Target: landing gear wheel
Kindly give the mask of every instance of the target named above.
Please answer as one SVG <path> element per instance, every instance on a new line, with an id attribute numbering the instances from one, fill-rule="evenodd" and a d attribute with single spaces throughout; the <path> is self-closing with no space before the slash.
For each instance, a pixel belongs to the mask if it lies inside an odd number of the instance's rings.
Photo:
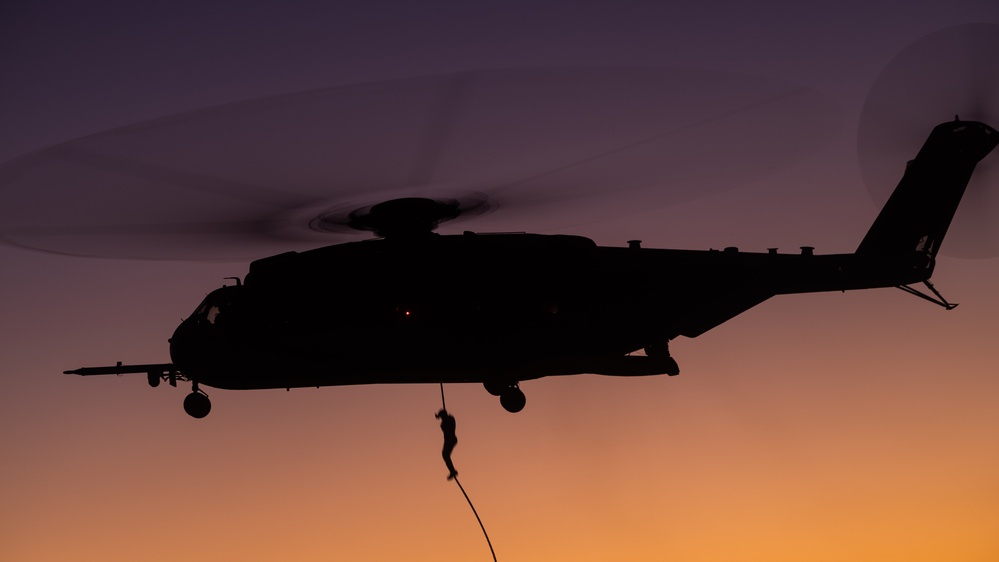
<path id="1" fill-rule="evenodd" d="M 516 413 L 521 411 L 526 405 L 526 397 L 519 387 L 515 385 L 504 389 L 500 396 L 500 402 L 504 409 L 511 413 Z"/>
<path id="2" fill-rule="evenodd" d="M 484 387 L 488 393 L 494 396 L 501 396 L 505 390 L 515 385 L 508 383 L 497 381 L 487 381 L 483 383 Z"/>
<path id="3" fill-rule="evenodd" d="M 207 395 L 197 391 L 194 391 L 186 396 L 183 403 L 185 412 L 189 415 L 197 419 L 205 418 L 211 410 L 211 402 Z"/>

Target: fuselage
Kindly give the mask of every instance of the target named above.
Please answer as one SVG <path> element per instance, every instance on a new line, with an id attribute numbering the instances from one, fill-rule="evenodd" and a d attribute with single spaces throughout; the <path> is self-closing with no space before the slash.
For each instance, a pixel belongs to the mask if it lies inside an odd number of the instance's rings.
<path id="1" fill-rule="evenodd" d="M 862 256 L 857 254 L 813 255 L 809 250 L 794 254 L 651 249 L 636 247 L 599 247 L 587 238 L 561 235 L 470 234 L 445 236 L 436 234 L 404 239 L 377 239 L 279 255 L 253 262 L 243 284 L 215 290 L 177 329 L 171 341 L 172 362 L 191 380 L 219 388 L 278 388 L 375 383 L 523 381 L 544 376 L 582 373 L 640 375 L 664 373 L 662 363 L 628 354 L 682 336 L 695 337 L 776 294 L 887 287 L 923 281 L 932 274 L 932 258 L 925 252 Z"/>
<path id="2" fill-rule="evenodd" d="M 145 373 L 150 383 L 192 381 L 192 391 L 184 400 L 185 412 L 198 419 L 208 415 L 212 405 L 199 384 L 232 390 L 362 384 L 480 382 L 511 412 L 521 411 L 527 402 L 518 382 L 547 376 L 589 373 L 618 376 L 679 375 L 680 369 L 669 353 L 668 342 L 678 336 L 696 337 L 775 295 L 864 289 L 895 286 L 949 309 L 953 308 L 929 282 L 937 253 L 977 163 L 999 145 L 999 133 L 984 123 L 955 120 L 935 126 L 854 254 L 815 255 L 809 247 L 797 253 L 645 249 L 635 242 L 625 247 L 599 247 L 589 239 L 568 235 L 498 234 L 435 235 L 435 225 L 478 207 L 464 207 L 461 201 L 404 197 L 358 208 L 341 217 L 335 208 L 317 218 L 319 225 L 348 226 L 372 231 L 383 238 L 273 256 L 253 262 L 243 283 L 213 291 L 176 330 L 170 342 L 171 363 L 85 367 L 64 372 L 80 376 Z M 930 294 L 909 286 L 923 281 Z"/>

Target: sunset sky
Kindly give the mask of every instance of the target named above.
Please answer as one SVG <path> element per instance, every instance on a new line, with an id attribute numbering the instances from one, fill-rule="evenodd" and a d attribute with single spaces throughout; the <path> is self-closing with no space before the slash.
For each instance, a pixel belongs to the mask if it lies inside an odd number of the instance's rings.
<path id="1" fill-rule="evenodd" d="M 440 229 L 580 234 L 604 245 L 679 248 L 852 252 L 933 125 L 959 115 L 999 126 L 999 5 L 994 0 L 802 2 L 705 1 L 683 9 L 664 2 L 188 2 L 13 2 L 0 5 L 0 238 L 0 455 L 0 559 L 13 561 L 110 560 L 490 560 L 489 550 L 471 511 L 440 460 L 439 387 L 431 385 L 209 392 L 212 415 L 192 420 L 181 407 L 190 386 L 149 388 L 144 377 L 75 377 L 61 371 L 84 366 L 168 362 L 167 337 L 226 276 L 244 276 L 250 260 L 288 249 L 314 247 L 325 239 L 298 232 L 171 236 L 119 234 L 141 224 L 258 219 L 256 201 L 232 202 L 242 185 L 260 186 L 260 196 L 307 195 L 324 207 L 409 194 L 415 177 L 429 193 L 487 192 L 501 203 L 495 212 Z M 999 233 L 989 227 L 999 212 L 999 153 L 983 162 L 938 261 L 934 284 L 958 308 L 949 312 L 893 289 L 776 297 L 695 339 L 672 341 L 681 376 L 625 379 L 587 375 L 527 381 L 525 411 L 510 415 L 479 385 L 446 385 L 447 404 L 458 420 L 455 463 L 501 561 L 596 560 L 693 561 L 998 560 L 999 545 Z M 128 161 L 169 162 L 217 179 L 227 196 L 90 175 L 56 157 L 58 146 L 107 152 Z M 974 38 L 976 66 L 958 62 L 962 33 Z M 913 56 L 930 69 L 913 71 Z"/>

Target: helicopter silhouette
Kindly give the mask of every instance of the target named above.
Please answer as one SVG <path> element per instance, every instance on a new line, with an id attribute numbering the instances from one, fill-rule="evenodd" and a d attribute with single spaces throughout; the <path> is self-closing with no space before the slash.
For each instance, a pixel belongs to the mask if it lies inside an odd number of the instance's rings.
<path id="1" fill-rule="evenodd" d="M 88 367 L 65 371 L 74 375 L 147 374 L 150 386 L 188 380 L 193 390 L 184 400 L 185 412 L 198 419 L 208 415 L 212 405 L 202 386 L 234 390 L 407 383 L 481 383 L 510 413 L 522 410 L 527 402 L 519 383 L 543 377 L 589 373 L 612 376 L 678 375 L 681 370 L 669 351 L 669 342 L 680 336 L 694 338 L 776 295 L 896 287 L 949 309 L 954 308 L 930 283 L 938 251 L 976 165 L 999 144 L 999 132 L 982 122 L 956 120 L 936 125 L 854 253 L 817 255 L 810 246 L 795 254 L 742 252 L 736 248 L 703 251 L 644 248 L 635 240 L 624 247 L 604 247 L 582 236 L 515 233 L 441 235 L 433 232 L 439 223 L 482 210 L 479 201 L 402 197 L 319 220 L 373 232 L 377 238 L 276 255 L 253 261 L 245 278 L 211 292 L 170 337 L 171 363 Z"/>

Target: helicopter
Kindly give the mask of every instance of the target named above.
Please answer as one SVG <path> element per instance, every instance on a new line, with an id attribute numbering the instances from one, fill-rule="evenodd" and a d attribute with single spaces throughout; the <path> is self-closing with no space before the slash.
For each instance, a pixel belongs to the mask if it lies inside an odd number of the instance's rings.
<path id="1" fill-rule="evenodd" d="M 519 383 L 549 376 L 592 374 L 623 377 L 680 374 L 668 344 L 677 337 L 696 337 L 776 295 L 895 287 L 948 309 L 954 308 L 930 282 L 937 253 L 976 165 L 999 144 L 999 132 L 983 122 L 955 120 L 936 125 L 854 253 L 818 255 L 807 245 L 796 253 L 751 253 L 731 247 L 720 250 L 645 249 L 637 239 L 621 247 L 600 246 L 582 236 L 475 232 L 442 236 L 434 232 L 439 223 L 481 210 L 481 201 L 403 197 L 352 210 L 342 216 L 319 218 L 376 234 L 371 239 L 273 255 L 251 262 L 245 277 L 211 292 L 177 328 L 169 341 L 171 363 L 86 367 L 64 371 L 72 375 L 146 374 L 149 384 L 190 382 L 192 390 L 184 400 L 184 410 L 195 419 L 207 416 L 212 407 L 204 386 L 230 390 L 295 388 L 367 384 L 480 383 L 509 412 L 521 412 L 527 401 Z"/>

